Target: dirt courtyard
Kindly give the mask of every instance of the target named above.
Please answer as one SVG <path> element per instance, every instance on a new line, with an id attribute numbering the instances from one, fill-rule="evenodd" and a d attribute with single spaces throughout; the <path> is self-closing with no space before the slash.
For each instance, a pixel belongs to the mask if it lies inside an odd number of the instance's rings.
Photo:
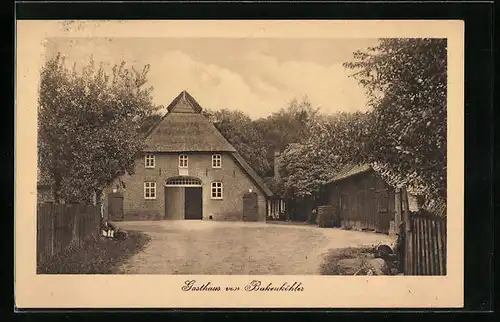
<path id="1" fill-rule="evenodd" d="M 151 242 L 143 251 L 136 254 L 120 266 L 118 273 L 127 274 L 180 274 L 235 275 L 310 275 L 320 274 L 319 268 L 328 249 L 375 245 L 381 243 L 391 244 L 395 238 L 385 235 L 368 232 L 348 231 L 335 228 L 320 228 L 312 225 L 235 222 L 195 221 L 142 221 L 140 222 L 118 222 L 118 226 L 126 230 L 136 230 L 144 232 L 151 237 Z"/>

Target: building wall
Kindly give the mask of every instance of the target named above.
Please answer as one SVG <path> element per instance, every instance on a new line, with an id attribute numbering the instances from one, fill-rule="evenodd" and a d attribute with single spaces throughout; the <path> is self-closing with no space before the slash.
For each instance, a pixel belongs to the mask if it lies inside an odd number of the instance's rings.
<path id="1" fill-rule="evenodd" d="M 243 195 L 251 189 L 258 194 L 259 220 L 265 221 L 266 215 L 266 198 L 262 191 L 255 185 L 251 179 L 234 160 L 231 155 L 222 153 L 222 168 L 212 168 L 212 153 L 188 153 L 188 176 L 199 178 L 202 182 L 203 208 L 203 219 L 208 219 L 210 215 L 215 220 L 242 220 Z M 178 159 L 178 153 L 156 153 L 155 158 L 155 169 L 149 169 L 144 167 L 144 157 L 138 158 L 136 162 L 135 173 L 131 175 L 125 175 L 121 177 L 125 187 L 121 189 L 117 181 L 107 188 L 103 196 L 105 200 L 107 193 L 117 186 L 124 192 L 124 220 L 164 219 L 165 211 L 165 183 L 169 178 L 179 176 Z M 144 199 L 144 181 L 156 181 L 157 192 L 156 199 L 152 200 Z M 223 185 L 223 200 L 211 199 L 211 181 L 221 181 Z M 182 219 L 180 214 L 174 219 Z"/>
<path id="2" fill-rule="evenodd" d="M 330 186 L 328 192 L 329 204 L 333 205 L 335 209 L 340 212 L 341 225 L 345 227 L 350 227 L 357 230 L 368 229 L 388 233 L 394 233 L 396 229 L 394 221 L 395 219 L 395 196 L 394 189 L 387 184 L 373 172 L 367 172 L 347 178 Z M 378 212 L 378 203 L 382 202 L 381 190 L 386 190 L 386 197 L 387 212 Z M 339 200 L 342 194 L 343 201 L 348 203 L 346 207 L 341 207 Z M 387 232 L 382 223 L 389 221 Z"/>

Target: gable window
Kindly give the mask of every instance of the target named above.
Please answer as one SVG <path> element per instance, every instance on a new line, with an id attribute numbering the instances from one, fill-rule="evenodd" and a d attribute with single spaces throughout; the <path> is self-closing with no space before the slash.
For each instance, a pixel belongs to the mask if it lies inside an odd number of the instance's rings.
<path id="1" fill-rule="evenodd" d="M 154 168 L 155 166 L 155 156 L 152 154 L 146 154 L 145 157 L 145 167 L 148 168 Z"/>
<path id="2" fill-rule="evenodd" d="M 221 168 L 221 160 L 222 158 L 220 154 L 213 154 L 212 157 L 212 168 Z"/>
<path id="3" fill-rule="evenodd" d="M 214 199 L 223 199 L 223 187 L 222 182 L 212 182 L 211 189 L 211 198 Z"/>
<path id="4" fill-rule="evenodd" d="M 156 199 L 156 182 L 145 182 L 144 185 L 144 199 Z"/>
<path id="5" fill-rule="evenodd" d="M 180 154 L 179 157 L 179 168 L 188 168 L 188 156 L 185 154 Z"/>

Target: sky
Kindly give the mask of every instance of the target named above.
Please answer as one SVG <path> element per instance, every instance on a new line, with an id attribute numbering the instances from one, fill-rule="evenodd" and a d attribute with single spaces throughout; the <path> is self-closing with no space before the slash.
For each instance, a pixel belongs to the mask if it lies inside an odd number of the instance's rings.
<path id="1" fill-rule="evenodd" d="M 188 91 L 203 108 L 214 110 L 225 109 L 243 111 L 254 119 L 267 116 L 287 106 L 289 102 L 295 98 L 299 100 L 306 96 L 314 107 L 319 108 L 322 113 L 329 114 L 339 111 L 353 112 L 368 110 L 365 91 L 356 80 L 348 76 L 354 72 L 343 67 L 343 63 L 351 60 L 353 52 L 377 44 L 377 39 L 350 39 L 222 38 L 51 38 L 46 43 L 46 56 L 51 57 L 58 52 L 65 56 L 69 64 L 76 62 L 77 67 L 86 64 L 92 54 L 96 62 L 102 62 L 107 66 L 118 64 L 123 60 L 129 65 L 141 70 L 144 65 L 149 64 L 148 83 L 154 87 L 153 96 L 155 104 L 167 106 L 182 90 Z"/>

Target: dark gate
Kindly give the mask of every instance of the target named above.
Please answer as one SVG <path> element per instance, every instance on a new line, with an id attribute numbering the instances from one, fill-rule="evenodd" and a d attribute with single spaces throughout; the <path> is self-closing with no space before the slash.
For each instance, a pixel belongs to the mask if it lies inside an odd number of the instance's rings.
<path id="1" fill-rule="evenodd" d="M 123 210 L 123 194 L 119 192 L 115 192 L 117 193 L 109 193 L 108 196 L 108 214 L 109 220 L 119 221 L 123 220 L 124 215 Z"/>
<path id="2" fill-rule="evenodd" d="M 202 219 L 202 187 L 185 187 L 185 220 L 198 220 Z"/>
<path id="3" fill-rule="evenodd" d="M 376 196 L 374 190 L 375 189 L 370 188 L 367 192 L 366 200 L 367 204 L 367 229 L 370 230 L 375 231 L 376 229 L 376 225 L 378 213 L 376 207 Z"/>
<path id="4" fill-rule="evenodd" d="M 384 233 L 389 234 L 391 215 L 389 207 L 389 193 L 388 189 L 383 189 L 385 190 L 380 190 L 376 191 L 376 202 L 377 208 L 376 206 L 377 213 L 376 232 Z"/>
<path id="5" fill-rule="evenodd" d="M 361 229 L 365 230 L 369 229 L 369 213 L 367 210 L 367 208 L 366 191 L 362 190 L 361 189 L 358 193 L 357 203 L 358 207 L 358 217 L 361 223 Z"/>
<path id="6" fill-rule="evenodd" d="M 246 193 L 243 197 L 243 221 L 258 221 L 258 198 L 257 193 L 253 192 L 248 192 L 250 193 Z"/>

